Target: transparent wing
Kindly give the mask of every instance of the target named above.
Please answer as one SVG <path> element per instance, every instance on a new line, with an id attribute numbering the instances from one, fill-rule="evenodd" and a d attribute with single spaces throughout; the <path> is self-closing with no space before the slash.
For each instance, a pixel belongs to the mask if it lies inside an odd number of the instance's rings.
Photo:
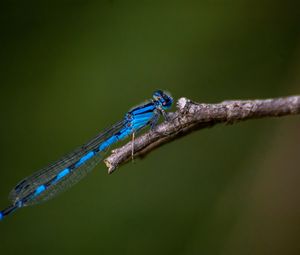
<path id="1" fill-rule="evenodd" d="M 23 202 L 23 206 L 28 206 L 38 204 L 46 201 L 54 197 L 60 193 L 61 193 L 69 188 L 74 185 L 82 179 L 90 172 L 94 169 L 97 164 L 103 159 L 103 154 L 98 153 L 93 157 L 87 161 L 81 166 L 77 168 L 64 178 L 63 177 L 60 181 L 53 185 L 49 185 L 47 189 L 39 195 L 34 197 L 34 193 L 32 194 L 27 195 L 27 197 L 24 197 Z"/>
<path id="2" fill-rule="evenodd" d="M 25 205 L 33 204 L 42 200 L 46 200 L 52 197 L 73 185 L 83 178 L 101 160 L 101 154 L 104 152 L 99 152 L 79 166 L 75 168 L 67 175 L 58 182 L 53 182 L 56 176 L 63 170 L 75 164 L 80 159 L 89 152 L 97 149 L 100 145 L 114 134 L 118 133 L 122 128 L 126 127 L 126 121 L 122 120 L 110 128 L 101 133 L 84 145 L 80 147 L 71 153 L 68 154 L 59 160 L 48 166 L 36 172 L 30 176 L 24 179 L 17 184 L 10 193 L 9 198 L 11 201 L 15 203 L 21 200 L 23 201 Z M 38 196 L 33 196 L 33 195 L 37 188 L 42 185 L 46 185 L 47 189 Z M 41 197 L 38 200 L 37 197 Z"/>

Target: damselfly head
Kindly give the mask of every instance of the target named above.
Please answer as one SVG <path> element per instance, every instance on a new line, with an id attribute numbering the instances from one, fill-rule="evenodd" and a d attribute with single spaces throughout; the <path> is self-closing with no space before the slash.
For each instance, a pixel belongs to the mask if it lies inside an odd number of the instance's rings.
<path id="1" fill-rule="evenodd" d="M 173 99 L 168 93 L 161 90 L 158 90 L 153 93 L 153 98 L 154 102 L 158 105 L 163 109 L 165 110 L 170 108 L 172 106 L 173 100 Z"/>

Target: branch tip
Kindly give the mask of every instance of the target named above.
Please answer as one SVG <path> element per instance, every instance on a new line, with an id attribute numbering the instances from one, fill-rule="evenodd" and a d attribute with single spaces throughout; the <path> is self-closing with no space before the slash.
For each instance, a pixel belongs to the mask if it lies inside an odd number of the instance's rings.
<path id="1" fill-rule="evenodd" d="M 190 100 L 186 99 L 188 98 L 183 97 L 181 98 L 177 101 L 177 105 L 176 105 L 179 110 L 183 110 L 187 104 L 188 104 Z"/>

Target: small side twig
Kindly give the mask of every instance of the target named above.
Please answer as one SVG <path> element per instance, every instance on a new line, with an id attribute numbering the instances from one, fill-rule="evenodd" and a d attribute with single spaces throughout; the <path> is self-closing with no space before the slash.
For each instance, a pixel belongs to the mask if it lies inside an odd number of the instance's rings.
<path id="1" fill-rule="evenodd" d="M 270 117 L 276 117 L 295 114 L 300 114 L 300 96 L 291 96 L 289 97 L 272 99 L 258 100 L 244 100 L 226 101 L 216 104 L 203 104 L 194 102 L 186 98 L 180 98 L 177 103 L 177 111 L 169 114 L 170 120 L 159 125 L 152 131 L 146 133 L 135 139 L 134 144 L 135 151 L 134 158 L 142 158 L 153 150 L 163 145 L 197 130 L 209 127 L 219 123 L 223 123 L 232 124 L 241 121 L 252 119 Z M 119 166 L 127 162 L 131 159 L 132 142 L 129 142 L 120 148 L 113 150 L 111 155 L 107 157 L 104 161 L 108 168 L 108 172 L 111 173 Z"/>

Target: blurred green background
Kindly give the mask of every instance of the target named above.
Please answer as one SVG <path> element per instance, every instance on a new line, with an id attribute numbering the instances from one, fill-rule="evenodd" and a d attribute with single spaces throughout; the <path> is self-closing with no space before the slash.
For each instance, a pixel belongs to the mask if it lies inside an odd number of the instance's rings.
<path id="1" fill-rule="evenodd" d="M 0 107 L 1 111 L 0 140 L 0 208 L 8 207 L 7 195 L 12 187 L 21 179 L 82 144 L 106 127 L 121 119 L 128 109 L 151 97 L 152 92 L 158 88 L 170 91 L 175 99 L 184 96 L 200 102 L 219 102 L 223 100 L 274 97 L 300 93 L 300 1 L 258 0 L 145 1 L 5 1 L 1 3 L 0 68 L 1 78 Z M 39 206 L 22 209 L 0 223 L 0 254 L 238 254 L 300 254 L 300 156 L 300 120 L 298 115 L 284 118 L 254 120 L 231 126 L 220 126 L 198 132 L 156 150 L 143 160 L 120 168 L 115 174 L 108 176 L 102 163 L 84 180 L 55 199 Z"/>

